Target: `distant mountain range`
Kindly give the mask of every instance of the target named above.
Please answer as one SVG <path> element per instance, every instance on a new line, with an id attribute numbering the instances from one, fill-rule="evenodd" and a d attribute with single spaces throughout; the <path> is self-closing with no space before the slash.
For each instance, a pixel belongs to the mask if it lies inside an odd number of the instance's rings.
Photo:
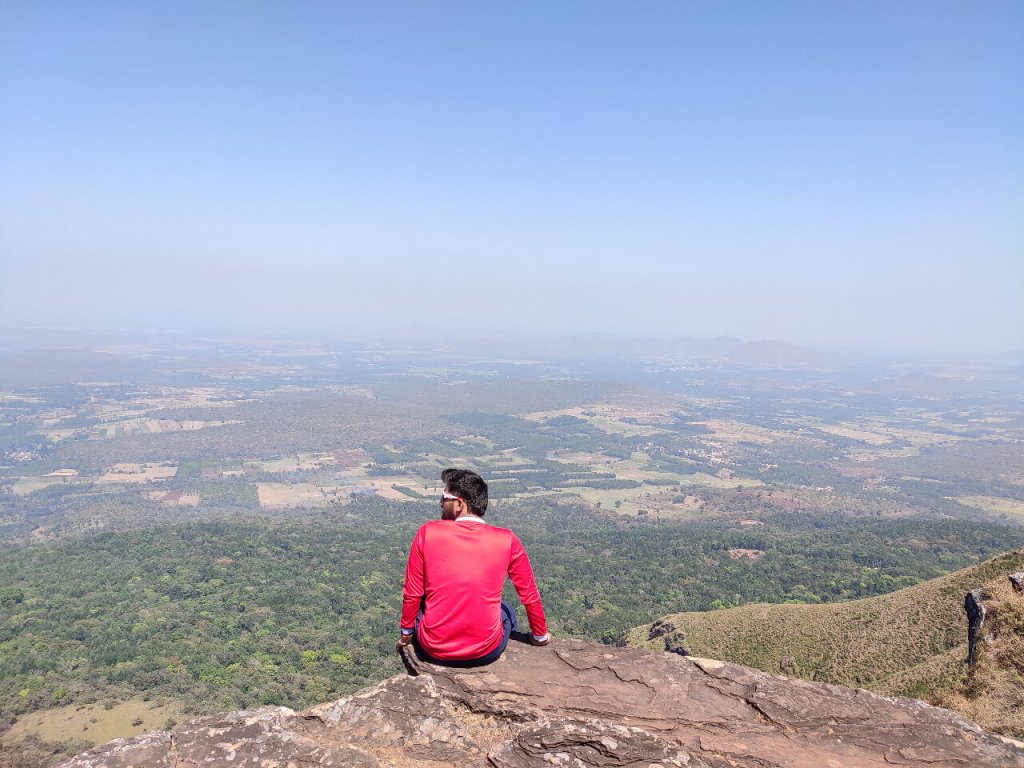
<path id="1" fill-rule="evenodd" d="M 808 348 L 777 340 L 743 340 L 728 335 L 710 338 L 679 337 L 674 339 L 594 333 L 561 336 L 519 335 L 485 337 L 449 335 L 442 337 L 412 332 L 391 338 L 368 339 L 292 339 L 255 337 L 251 339 L 157 332 L 60 329 L 0 328 L 0 386 L 28 386 L 91 380 L 122 380 L 153 375 L 161 357 L 246 356 L 263 353 L 286 353 L 299 359 L 313 351 L 319 354 L 347 355 L 356 352 L 400 352 L 428 359 L 450 360 L 645 363 L 662 366 L 853 371 L 865 390 L 891 396 L 951 396 L 972 394 L 987 386 L 973 379 L 995 375 L 1016 384 L 1024 373 L 1024 349 L 962 360 L 875 354 L 860 350 Z"/>
<path id="2" fill-rule="evenodd" d="M 719 364 L 728 363 L 746 365 L 796 366 L 802 367 L 828 365 L 833 362 L 829 354 L 779 341 L 747 341 L 728 336 L 709 338 L 682 337 L 673 339 L 664 339 L 646 336 L 635 337 L 598 333 L 555 337 L 491 338 L 460 340 L 458 348 L 464 351 L 491 354 L 571 358 L 620 358 L 669 359 L 683 362 L 688 360 Z"/>

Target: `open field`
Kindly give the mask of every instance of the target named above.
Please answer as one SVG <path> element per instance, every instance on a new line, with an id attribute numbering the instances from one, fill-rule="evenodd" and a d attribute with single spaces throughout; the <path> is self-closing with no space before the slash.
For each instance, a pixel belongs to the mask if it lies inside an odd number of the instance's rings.
<path id="1" fill-rule="evenodd" d="M 82 476 L 78 470 L 69 468 L 58 469 L 41 476 L 26 476 L 15 478 L 12 487 L 12 492 L 17 496 L 25 496 L 61 483 L 70 486 L 91 484 L 108 485 L 142 484 L 165 481 L 175 476 L 178 467 L 172 464 L 125 462 L 119 462 L 97 477 Z"/>
<path id="2" fill-rule="evenodd" d="M 761 445 L 768 445 L 772 443 L 776 436 L 771 430 L 737 421 L 713 419 L 696 423 L 696 426 L 701 426 L 708 429 L 712 437 L 722 441 L 735 443 L 744 442 Z"/>
<path id="3" fill-rule="evenodd" d="M 436 498 L 440 496 L 441 490 L 439 485 L 434 489 L 423 489 L 421 483 L 408 477 L 395 476 L 391 477 L 375 477 L 364 489 L 368 488 L 374 491 L 376 496 L 395 501 L 413 501 L 413 498 L 397 489 L 404 487 L 418 493 Z"/>
<path id="4" fill-rule="evenodd" d="M 388 500 L 405 502 L 418 501 L 417 497 L 399 489 L 404 488 L 416 494 L 426 494 L 430 492 L 422 490 L 422 485 L 405 477 L 374 478 L 363 485 L 350 485 L 320 486 L 307 483 L 257 483 L 259 503 L 262 508 L 309 506 L 318 506 L 334 503 L 346 503 L 352 494 L 374 495 Z"/>
<path id="5" fill-rule="evenodd" d="M 47 429 L 42 432 L 47 438 L 55 442 L 66 440 L 85 431 L 84 429 L 69 428 Z"/>
<path id="6" fill-rule="evenodd" d="M 956 499 L 960 503 L 995 514 L 1004 514 L 1024 518 L 1024 502 L 1018 500 L 988 496 L 963 496 Z"/>
<path id="7" fill-rule="evenodd" d="M 961 439 L 956 436 L 945 433 L 932 432 L 924 430 L 903 428 L 896 427 L 892 431 L 893 435 L 908 442 L 913 446 L 917 448 L 956 444 Z"/>
<path id="8" fill-rule="evenodd" d="M 661 425 L 672 421 L 667 414 L 662 412 L 603 404 L 593 404 L 549 411 L 534 412 L 521 415 L 524 419 L 542 424 L 561 417 L 571 417 L 585 422 L 609 434 L 644 436 L 656 435 L 662 431 Z"/>
<path id="9" fill-rule="evenodd" d="M 34 734 L 47 741 L 61 741 L 72 738 L 101 744 L 116 738 L 128 738 L 147 731 L 164 729 L 169 720 L 177 723 L 183 718 L 180 710 L 174 703 L 161 703 L 131 700 L 115 704 L 109 709 L 101 703 L 85 705 L 74 705 L 34 712 L 20 717 L 2 737 L 5 742 L 12 743 Z"/>
<path id="10" fill-rule="evenodd" d="M 66 478 L 45 476 L 47 477 L 24 477 L 16 479 L 13 483 L 12 487 L 12 491 L 15 496 L 26 496 L 30 494 L 47 488 L 54 485 L 66 482 Z"/>
<path id="11" fill-rule="evenodd" d="M 589 467 L 608 467 L 620 463 L 622 459 L 594 452 L 561 450 L 551 451 L 546 454 L 545 458 L 566 463 L 578 464 Z M 518 463 L 530 463 L 528 459 L 520 458 Z"/>
<path id="12" fill-rule="evenodd" d="M 337 465 L 339 460 L 329 453 L 319 452 L 315 453 L 301 453 L 295 456 L 289 456 L 276 459 L 262 461 L 262 469 L 268 472 L 294 472 L 300 470 L 312 470 Z"/>
<path id="13" fill-rule="evenodd" d="M 648 515 L 658 519 L 680 519 L 691 518 L 702 513 L 706 505 L 696 496 L 678 493 L 674 487 L 665 488 L 659 486 L 642 485 L 632 488 L 611 489 L 579 488 L 561 488 L 543 494 L 570 497 L 575 496 L 594 506 L 627 517 Z M 733 490 L 736 486 L 736 481 L 725 481 L 713 476 L 699 473 L 672 477 L 682 485 Z M 526 499 L 541 495 L 537 492 L 518 494 L 515 498 Z M 749 485 L 745 487 L 758 487 Z"/>
<path id="14" fill-rule="evenodd" d="M 726 471 L 726 473 L 718 473 L 714 475 L 700 472 L 676 476 L 683 485 L 701 485 L 713 488 L 721 489 L 752 488 L 762 487 L 763 482 L 757 479 L 732 475 Z"/>
<path id="15" fill-rule="evenodd" d="M 328 498 L 338 498 L 338 489 L 334 488 L 328 490 L 308 483 L 257 483 L 259 505 L 264 508 L 285 507 L 291 507 L 303 505 L 314 506 L 324 503 Z"/>
<path id="16" fill-rule="evenodd" d="M 811 425 L 816 429 L 826 433 L 859 441 L 875 446 L 887 445 L 893 441 L 893 438 L 889 435 L 876 432 L 868 431 L 845 424 L 826 424 L 819 422 L 815 422 Z"/>
<path id="17" fill-rule="evenodd" d="M 241 423 L 237 421 L 227 421 L 177 420 L 149 418 L 131 419 L 106 424 L 102 429 L 101 436 L 109 438 L 135 433 L 158 434 L 167 432 L 192 431 Z"/>
<path id="18" fill-rule="evenodd" d="M 619 489 L 595 489 L 583 488 L 570 491 L 550 492 L 559 495 L 574 495 L 593 505 L 624 515 L 635 516 L 644 506 L 644 495 L 645 491 L 641 488 Z M 528 494 L 523 494 L 518 498 L 529 498 Z"/>
<path id="19" fill-rule="evenodd" d="M 200 494 L 196 493 L 184 493 L 181 491 L 173 490 L 171 491 L 153 491 L 148 493 L 147 497 L 154 501 L 157 501 L 166 506 L 185 507 L 194 507 L 198 505 L 200 500 Z"/>
<path id="20" fill-rule="evenodd" d="M 150 464 L 123 462 L 114 465 L 110 470 L 98 478 L 97 483 L 106 484 L 143 483 L 165 480 L 174 476 L 177 470 L 177 465 L 171 464 Z"/>
<path id="21" fill-rule="evenodd" d="M 498 453 L 489 453 L 479 456 L 477 460 L 493 469 L 505 469 L 525 466 L 533 463 L 530 459 L 519 454 L 516 449 L 509 449 Z M 435 454 L 428 454 L 423 457 L 433 463 L 445 463 L 445 457 Z M 550 455 L 546 457 L 566 461 L 572 460 Z"/>
<path id="22" fill-rule="evenodd" d="M 921 449 L 912 445 L 900 448 L 888 448 L 884 449 L 874 448 L 857 448 L 851 449 L 848 453 L 848 458 L 854 462 L 871 462 L 882 459 L 892 459 L 903 458 L 918 455 Z"/>

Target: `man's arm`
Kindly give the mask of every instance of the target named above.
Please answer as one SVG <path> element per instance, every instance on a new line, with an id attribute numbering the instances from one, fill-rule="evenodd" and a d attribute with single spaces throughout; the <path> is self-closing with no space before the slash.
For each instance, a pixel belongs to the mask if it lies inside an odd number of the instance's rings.
<path id="1" fill-rule="evenodd" d="M 400 623 L 401 633 L 401 644 L 408 644 L 412 639 L 416 618 L 419 612 L 422 600 L 425 593 L 423 547 L 423 528 L 421 528 L 414 537 L 408 558 L 403 593 L 403 606 Z"/>
<path id="2" fill-rule="evenodd" d="M 513 532 L 512 536 L 511 551 L 508 573 L 526 610 L 534 643 L 542 645 L 547 644 L 549 637 L 546 620 L 541 598 L 527 553 L 517 536 Z"/>

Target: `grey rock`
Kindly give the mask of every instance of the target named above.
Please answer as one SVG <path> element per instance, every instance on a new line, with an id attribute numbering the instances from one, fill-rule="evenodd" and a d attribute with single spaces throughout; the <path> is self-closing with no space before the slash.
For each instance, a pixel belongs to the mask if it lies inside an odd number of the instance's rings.
<path id="1" fill-rule="evenodd" d="M 1009 580 L 1014 590 L 1020 593 L 1024 593 L 1024 571 L 1020 571 L 1008 575 Z"/>
<path id="2" fill-rule="evenodd" d="M 678 627 L 674 622 L 668 619 L 663 618 L 657 620 L 651 624 L 648 634 L 648 639 L 653 640 L 659 638 L 677 631 Z"/>
<path id="3" fill-rule="evenodd" d="M 967 662 L 972 667 L 977 659 L 977 644 L 986 616 L 986 609 L 984 603 L 985 596 L 983 590 L 977 589 L 965 594 L 964 608 L 968 618 L 968 655 Z"/>
<path id="4" fill-rule="evenodd" d="M 249 712 L 243 711 L 193 720 L 176 729 L 173 733 L 177 768 L 198 768 L 202 766 L 251 765 L 357 766 L 361 768 L 379 768 L 380 762 L 371 754 L 350 744 L 308 737 L 296 727 L 299 720 L 292 710 L 282 707 L 268 707 Z"/>
<path id="5" fill-rule="evenodd" d="M 351 745 L 326 743 L 306 737 L 292 728 L 297 718 L 292 710 L 282 707 L 269 707 L 251 711 L 242 711 L 191 720 L 176 728 L 173 732 L 152 732 L 130 739 L 119 739 L 81 754 L 62 764 L 62 768 L 196 768 L 203 766 L 245 765 L 264 766 L 292 765 L 353 766 L 360 768 L 380 768 L 380 762 L 371 754 Z"/>
<path id="6" fill-rule="evenodd" d="M 117 739 L 80 754 L 63 763 L 61 767 L 72 768 L 175 768 L 171 734 L 165 731 L 145 733 L 130 739 Z"/>
<path id="7" fill-rule="evenodd" d="M 457 763 L 484 756 L 481 749 L 442 698 L 433 679 L 428 676 L 414 677 L 396 677 L 348 697 L 312 708 L 303 713 L 304 723 L 297 729 L 313 738 L 331 738 L 347 742 L 401 750 L 405 755 L 418 759 L 453 762 Z"/>
<path id="8" fill-rule="evenodd" d="M 694 768 L 870 768 L 954 766 L 1024 768 L 1024 745 L 991 734 L 956 714 L 911 699 L 881 697 L 865 691 L 789 679 L 731 664 L 633 648 L 617 648 L 559 639 L 544 648 L 512 641 L 501 660 L 481 668 L 449 668 L 411 659 L 419 676 L 399 676 L 347 697 L 298 713 L 278 707 L 191 720 L 169 733 L 152 734 L 99 747 L 64 763 L 64 768 L 243 765 L 264 768 L 294 766 L 357 766 L 361 768 L 478 768 L 489 763 L 495 768 L 688 766 Z"/>
<path id="9" fill-rule="evenodd" d="M 668 619 L 659 619 L 652 624 L 648 633 L 648 640 L 654 640 L 662 637 L 665 651 L 684 656 L 693 655 L 687 645 L 685 634 L 675 623 Z"/>
<path id="10" fill-rule="evenodd" d="M 520 728 L 512 739 L 502 744 L 489 758 L 495 768 L 549 768 L 553 766 L 593 766 L 623 768 L 651 768 L 663 766 L 685 766 L 689 768 L 712 768 L 711 764 L 694 757 L 672 742 L 663 740 L 639 728 L 628 728 L 598 721 L 559 720 Z"/>

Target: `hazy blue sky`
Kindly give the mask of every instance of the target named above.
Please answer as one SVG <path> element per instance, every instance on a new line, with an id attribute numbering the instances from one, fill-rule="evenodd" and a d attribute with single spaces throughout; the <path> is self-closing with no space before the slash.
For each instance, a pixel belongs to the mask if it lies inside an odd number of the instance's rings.
<path id="1" fill-rule="evenodd" d="M 128 2 L 0 1 L 0 324 L 351 333 L 377 328 L 636 332 L 968 351 L 995 351 L 1024 345 L 1024 2 L 592 2 L 584 3 Z"/>

